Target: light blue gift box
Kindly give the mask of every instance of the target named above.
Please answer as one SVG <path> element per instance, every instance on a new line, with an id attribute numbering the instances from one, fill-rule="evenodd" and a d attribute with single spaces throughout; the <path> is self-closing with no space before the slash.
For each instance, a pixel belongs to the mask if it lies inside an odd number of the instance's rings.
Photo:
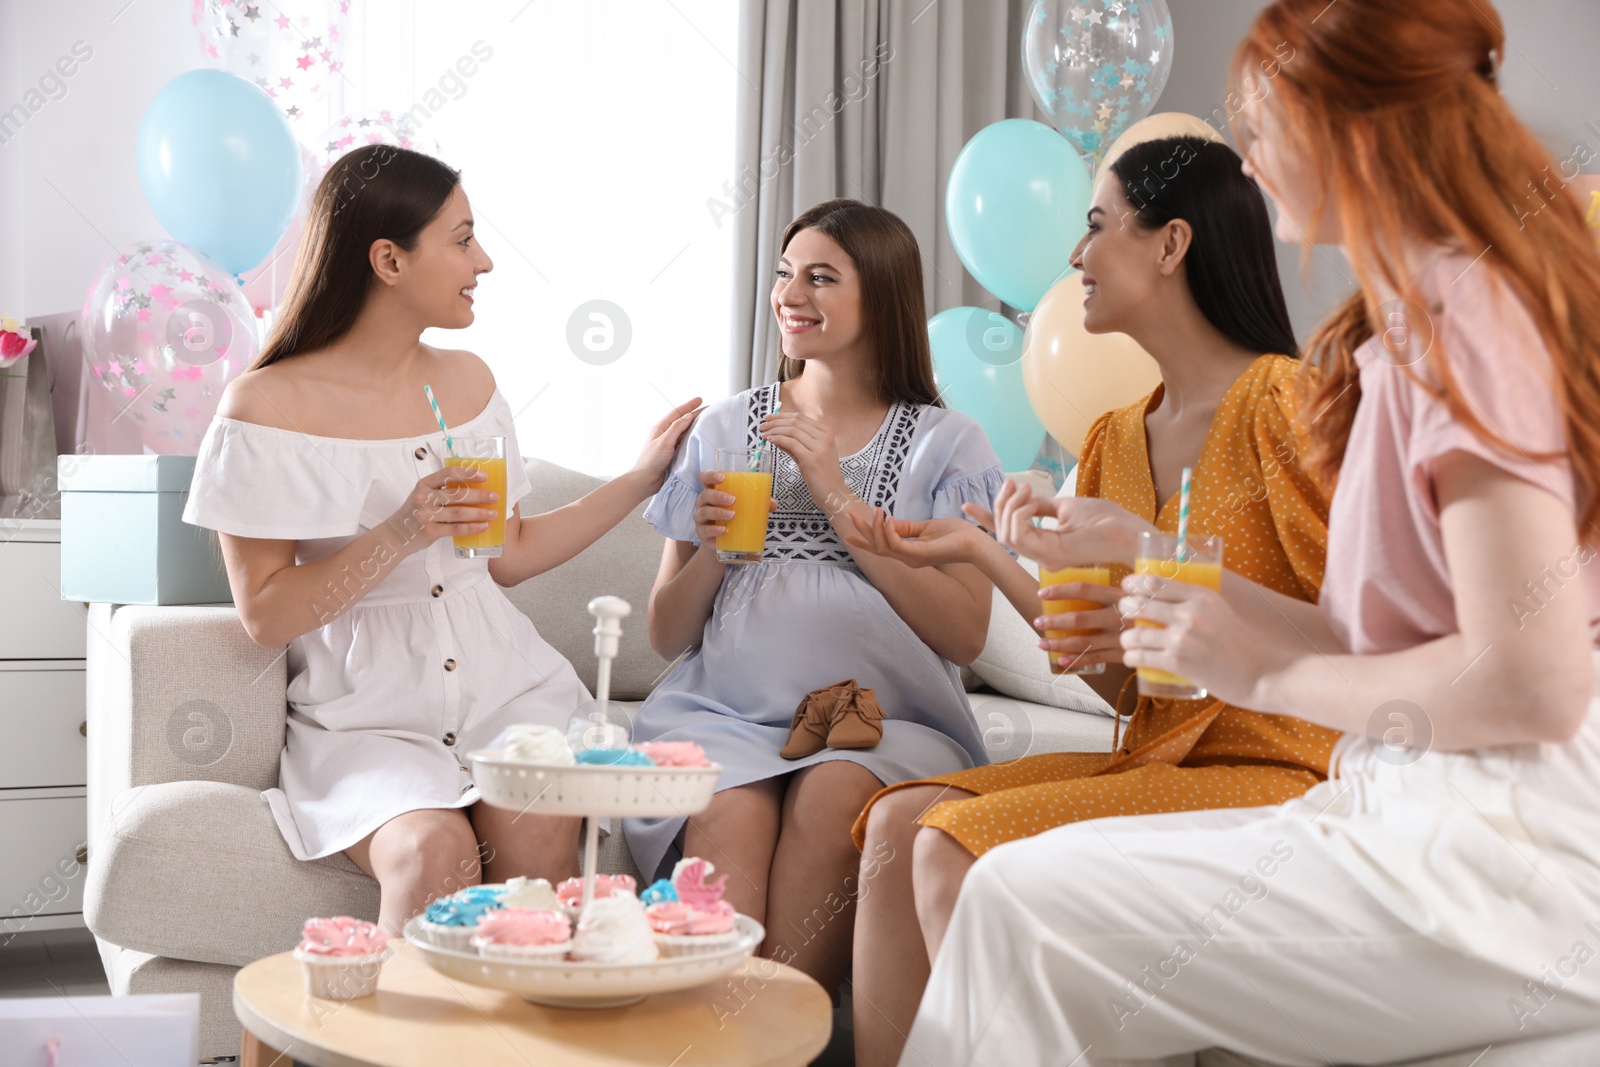
<path id="1" fill-rule="evenodd" d="M 61 593 L 63 600 L 148 605 L 231 604 L 231 592 L 212 532 L 181 521 L 197 459 L 189 455 L 63 455 L 58 458 L 58 482 L 61 492 Z"/>

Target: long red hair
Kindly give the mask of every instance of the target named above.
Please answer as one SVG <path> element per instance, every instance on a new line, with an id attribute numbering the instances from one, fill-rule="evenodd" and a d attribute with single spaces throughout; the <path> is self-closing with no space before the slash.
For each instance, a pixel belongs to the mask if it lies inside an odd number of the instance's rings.
<path id="1" fill-rule="evenodd" d="M 1600 541 L 1600 258 L 1576 198 L 1563 188 L 1571 177 L 1517 119 L 1495 83 L 1505 46 L 1504 27 L 1489 0 L 1277 0 L 1258 15 L 1234 57 L 1231 79 L 1235 92 L 1261 99 L 1281 119 L 1295 150 L 1327 177 L 1312 219 L 1321 217 L 1330 199 L 1361 288 L 1316 330 L 1305 349 L 1305 403 L 1310 435 L 1308 464 L 1331 484 L 1337 473 L 1361 395 L 1354 350 L 1385 327 L 1377 315 L 1382 292 L 1398 293 L 1409 308 L 1424 304 L 1397 251 L 1409 240 L 1486 251 L 1478 268 L 1492 268 L 1527 308 L 1550 351 L 1573 471 L 1587 504 L 1578 527 Z M 1425 357 L 1440 396 L 1458 422 L 1500 448 L 1509 445 L 1477 416 L 1455 386 L 1444 346 L 1436 342 Z"/>

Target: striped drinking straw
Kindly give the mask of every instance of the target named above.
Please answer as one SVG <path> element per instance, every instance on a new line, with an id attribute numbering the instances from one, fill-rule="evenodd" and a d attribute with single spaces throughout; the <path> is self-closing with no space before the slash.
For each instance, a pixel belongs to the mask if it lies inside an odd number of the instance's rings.
<path id="1" fill-rule="evenodd" d="M 430 385 L 425 384 L 423 388 L 430 406 L 442 432 L 445 434 L 447 449 L 454 458 L 453 440 L 437 403 Z"/>
<path id="2" fill-rule="evenodd" d="M 1182 470 L 1181 477 L 1179 522 L 1177 534 L 1176 558 L 1179 563 L 1187 562 L 1189 556 L 1188 533 L 1191 505 L 1192 468 L 1185 466 Z"/>
<path id="3" fill-rule="evenodd" d="M 764 439 L 759 442 L 757 447 L 751 455 L 749 471 L 754 472 L 758 470 L 761 457 L 767 441 Z M 769 414 L 777 414 L 781 409 L 781 398 L 775 400 L 773 411 Z"/>

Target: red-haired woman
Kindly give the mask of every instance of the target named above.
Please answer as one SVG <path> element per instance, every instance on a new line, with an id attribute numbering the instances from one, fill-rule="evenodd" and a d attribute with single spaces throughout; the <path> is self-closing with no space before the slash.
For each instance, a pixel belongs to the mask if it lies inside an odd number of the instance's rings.
<path id="1" fill-rule="evenodd" d="M 1126 581 L 1122 613 L 1166 627 L 1124 629 L 1125 663 L 1177 672 L 1233 705 L 1293 716 L 1344 731 L 1330 780 L 1279 806 L 1082 821 L 988 851 L 968 873 L 901 1062 L 909 1064 L 1087 1064 L 1155 1058 L 1219 1045 L 1283 1063 L 1385 1062 L 1592 1026 L 1600 1005 L 1600 966 L 1592 964 L 1600 897 L 1600 719 L 1595 709 L 1600 571 L 1589 565 L 1600 537 L 1600 262 L 1574 200 L 1558 192 L 1522 208 L 1529 189 L 1561 180 L 1558 166 L 1512 113 L 1495 86 L 1504 30 L 1487 0 L 1277 0 L 1258 16 L 1233 65 L 1249 135 L 1248 167 L 1279 206 L 1281 237 L 1343 246 L 1361 287 L 1306 346 L 1319 375 L 1305 405 L 1317 461 L 1336 481 L 1321 602 L 1313 607 L 1227 574 L 1221 593 L 1138 575 Z M 1070 501 L 1042 501 L 1022 493 L 1002 501 L 994 518 L 1001 541 L 1052 568 L 1076 562 L 1093 536 L 1076 529 Z M 1062 525 L 1046 532 L 1030 521 L 1049 513 Z"/>

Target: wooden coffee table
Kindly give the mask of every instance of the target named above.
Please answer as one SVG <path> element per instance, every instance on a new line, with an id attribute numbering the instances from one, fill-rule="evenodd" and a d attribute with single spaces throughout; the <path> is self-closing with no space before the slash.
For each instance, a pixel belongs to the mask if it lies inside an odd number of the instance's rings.
<path id="1" fill-rule="evenodd" d="M 396 952 L 383 966 L 376 995 L 347 1001 L 318 1000 L 306 994 L 299 963 L 287 952 L 250 963 L 235 975 L 233 1007 L 243 1026 L 242 1067 L 289 1067 L 289 1057 L 315 1067 L 433 1067 L 466 1063 L 478 1067 L 545 1065 L 647 1065 L 651 1067 L 805 1065 L 826 1047 L 831 1031 L 831 1003 L 821 986 L 803 973 L 768 960 L 750 959 L 726 978 L 697 988 L 652 996 L 632 1006 L 594 1010 L 549 1008 L 524 1001 L 515 994 L 451 980 L 428 966 L 408 942 L 390 941 Z"/>

